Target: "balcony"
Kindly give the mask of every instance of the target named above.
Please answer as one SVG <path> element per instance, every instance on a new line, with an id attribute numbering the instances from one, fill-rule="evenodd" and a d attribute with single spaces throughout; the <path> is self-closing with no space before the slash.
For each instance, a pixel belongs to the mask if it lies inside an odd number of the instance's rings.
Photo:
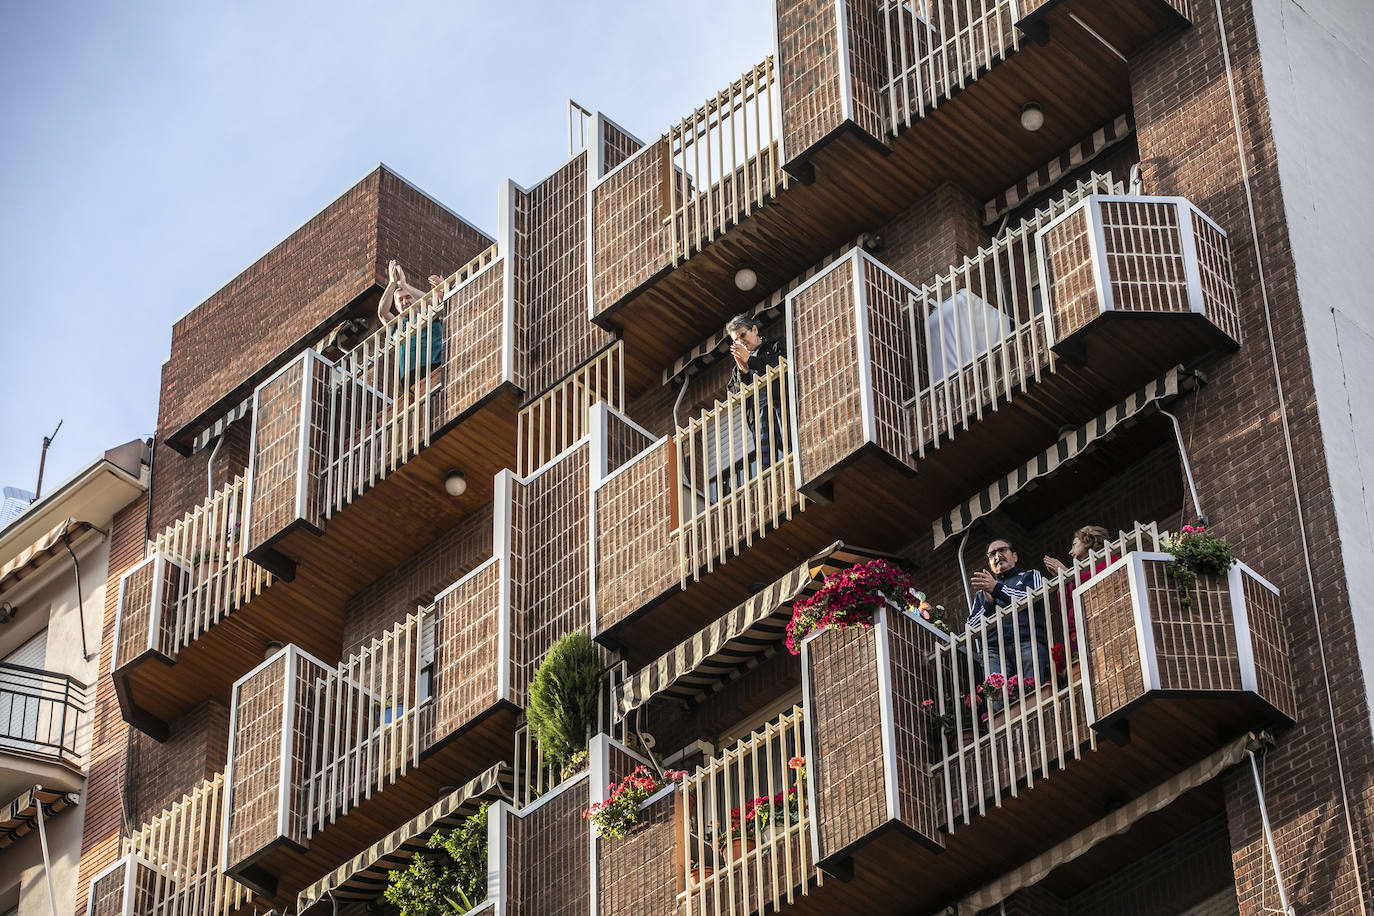
<path id="1" fill-rule="evenodd" d="M 331 666 L 290 645 L 239 680 L 234 689 L 230 731 L 225 872 L 250 888 L 285 905 L 303 887 L 378 838 L 431 806 L 442 786 L 461 784 L 511 752 L 517 708 L 512 701 L 510 616 L 499 614 L 509 561 L 497 555 L 440 594 L 433 606 L 419 609 L 339 665 Z"/>
<path id="2" fill-rule="evenodd" d="M 1181 14 L 1158 15 L 1153 0 L 1131 0 L 1105 8 L 1077 2 L 1026 4 L 1010 0 L 975 0 L 971 3 L 890 0 L 819 13 L 811 5 L 790 1 L 777 5 L 778 60 L 768 58 L 602 178 L 593 189 L 595 322 L 620 330 L 636 363 L 630 374 L 641 381 L 757 301 L 755 293 L 737 290 L 733 276 L 743 266 L 756 271 L 760 289 L 775 289 L 855 236 L 882 226 L 947 180 L 987 201 L 1131 109 L 1130 80 L 1125 58 L 1142 40 L 1187 22 Z M 1030 133 L 1020 126 L 1021 104 L 1037 99 L 1046 117 L 1042 129 Z M 1120 36 L 1121 48 L 1108 47 L 1084 26 L 1091 19 L 1100 34 Z"/>
<path id="3" fill-rule="evenodd" d="M 0 662 L 0 798 L 11 799 L 38 783 L 52 790 L 79 790 L 84 783 L 86 748 L 89 741 L 90 699 L 87 686 L 66 675 Z"/>
<path id="4" fill-rule="evenodd" d="M 297 620 L 287 591 L 270 589 L 274 578 L 244 556 L 243 524 L 246 514 L 245 479 L 240 476 L 165 530 L 153 543 L 147 558 L 121 575 L 112 661 L 113 678 L 125 720 L 156 737 L 165 737 L 167 724 L 206 698 L 228 699 L 235 679 L 259 662 L 269 640 L 294 641 L 324 656 L 339 651 L 331 632 Z"/>
<path id="5" fill-rule="evenodd" d="M 93 916 L 229 916 L 251 905 L 254 913 L 261 908 L 248 889 L 224 876 L 219 869 L 224 811 L 223 801 L 224 773 L 218 773 L 192 790 L 123 841 L 123 857 L 91 881 L 87 912 Z"/>
<path id="6" fill-rule="evenodd" d="M 1160 540 L 1149 526 L 1139 527 L 978 627 L 953 639 L 906 614 L 879 609 L 873 628 L 813 634 L 804 644 L 810 796 L 814 801 L 816 858 L 822 869 L 854 877 L 845 891 L 880 909 L 896 904 L 929 911 L 963 898 L 973 911 L 991 904 L 980 888 L 1048 850 L 1069 862 L 1077 852 L 1057 846 L 1073 836 L 1081 852 L 1210 780 L 1238 759 L 1249 730 L 1292 723 L 1295 709 L 1280 626 L 1278 592 L 1239 562 L 1224 577 L 1200 576 L 1186 612 L 1165 566 L 1172 556 L 1152 550 Z M 984 681 L 978 672 L 1003 634 L 1037 630 L 1060 644 L 1047 666 L 1033 660 L 1032 685 Z M 1216 804 L 1212 796 L 1194 794 L 1183 818 Z M 922 872 L 919 886 L 893 881 L 904 869 Z"/>
<path id="7" fill-rule="evenodd" d="M 339 611 L 347 597 L 492 498 L 491 482 L 498 471 L 515 463 L 517 385 L 513 349 L 513 299 L 507 255 L 493 247 L 335 362 L 308 351 L 256 388 L 244 536 L 249 559 L 287 581 L 299 619 L 337 632 Z M 443 486 L 450 469 L 464 472 L 467 492 L 451 497 Z"/>
<path id="8" fill-rule="evenodd" d="M 662 651 L 752 590 L 749 584 L 770 580 L 837 539 L 894 551 L 948 508 L 949 493 L 972 493 L 1055 442 L 1064 426 L 1080 427 L 1180 366 L 1238 346 L 1239 316 L 1225 234 L 1184 199 L 1125 196 L 1107 176 L 1093 176 L 952 269 L 917 288 L 857 248 L 821 270 L 786 296 L 788 359 L 774 373 L 726 399 L 593 485 L 598 557 L 596 632 L 638 663 Z M 761 455 L 757 429 L 773 428 Z"/>

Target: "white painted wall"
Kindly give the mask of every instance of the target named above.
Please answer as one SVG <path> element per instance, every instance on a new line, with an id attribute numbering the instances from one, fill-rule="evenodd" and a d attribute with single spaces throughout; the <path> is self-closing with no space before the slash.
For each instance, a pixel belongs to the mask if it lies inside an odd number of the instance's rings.
<path id="1" fill-rule="evenodd" d="M 1374 2 L 1361 0 L 1256 0 L 1253 4 L 1288 225 L 1313 372 L 1340 539 L 1367 693 L 1374 711 L 1374 580 L 1368 573 L 1374 566 Z"/>

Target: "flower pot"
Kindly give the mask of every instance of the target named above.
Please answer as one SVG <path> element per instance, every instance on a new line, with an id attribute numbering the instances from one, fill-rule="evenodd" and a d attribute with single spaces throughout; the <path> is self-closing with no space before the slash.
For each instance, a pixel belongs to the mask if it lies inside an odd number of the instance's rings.
<path id="1" fill-rule="evenodd" d="M 746 836 L 732 837 L 729 844 L 728 860 L 732 863 L 743 858 L 753 847 L 753 842 L 751 838 Z"/>
<path id="2" fill-rule="evenodd" d="M 714 869 L 709 866 L 701 866 L 690 871 L 689 876 L 689 886 L 693 888 L 699 887 L 702 883 L 710 880 L 714 873 Z"/>

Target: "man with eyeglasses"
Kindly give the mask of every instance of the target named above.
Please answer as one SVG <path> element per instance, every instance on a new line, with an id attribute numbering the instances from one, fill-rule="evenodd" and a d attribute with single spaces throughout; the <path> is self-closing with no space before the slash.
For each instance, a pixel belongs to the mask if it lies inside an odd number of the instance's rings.
<path id="1" fill-rule="evenodd" d="M 982 658 L 986 675 L 997 674 L 1040 682 L 1050 677 L 1049 639 L 1043 602 L 1034 600 L 1014 613 L 1006 615 L 995 630 L 989 629 L 982 641 Z M 986 553 L 988 569 L 975 572 L 969 582 L 976 590 L 968 622 L 968 628 L 974 628 L 1042 586 L 1043 580 L 1037 569 L 1021 570 L 1018 566 L 1018 556 L 1009 540 L 999 537 L 989 542 Z M 1000 701 L 995 701 L 994 710 L 1001 707 Z"/>

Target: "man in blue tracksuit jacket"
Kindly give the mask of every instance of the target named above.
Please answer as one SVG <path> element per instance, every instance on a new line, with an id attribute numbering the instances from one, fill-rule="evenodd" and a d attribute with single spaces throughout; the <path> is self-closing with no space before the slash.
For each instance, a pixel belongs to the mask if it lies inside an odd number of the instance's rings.
<path id="1" fill-rule="evenodd" d="M 1047 681 L 1050 676 L 1049 634 L 1043 601 L 1036 600 L 1015 614 L 1004 617 L 999 627 L 1000 640 L 989 630 L 983 647 L 985 674 L 1000 673 L 1007 676 Z M 979 570 L 969 578 L 976 591 L 967 625 L 971 629 L 1043 585 L 1039 571 L 1019 569 L 1017 555 L 1010 541 L 1004 538 L 996 538 L 987 545 L 988 570 Z"/>

